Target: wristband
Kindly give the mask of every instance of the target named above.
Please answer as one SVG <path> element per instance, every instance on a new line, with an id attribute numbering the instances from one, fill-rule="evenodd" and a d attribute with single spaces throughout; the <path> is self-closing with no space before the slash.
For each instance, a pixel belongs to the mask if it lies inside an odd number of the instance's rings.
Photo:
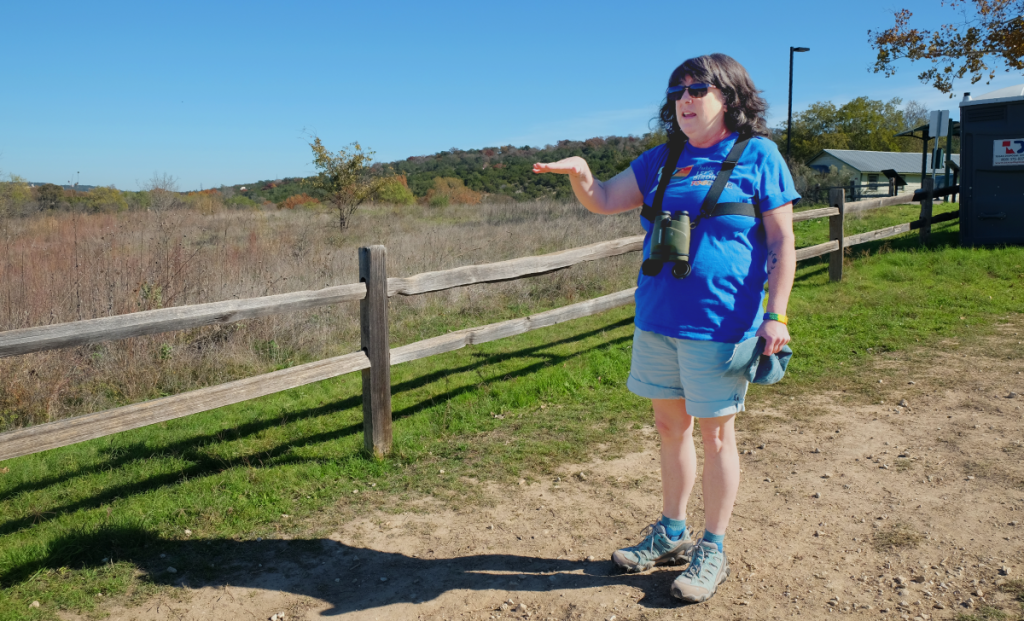
<path id="1" fill-rule="evenodd" d="M 788 325 L 788 318 L 785 314 L 770 313 L 766 313 L 762 316 L 764 321 L 771 320 L 777 321 L 784 324 L 784 325 Z"/>

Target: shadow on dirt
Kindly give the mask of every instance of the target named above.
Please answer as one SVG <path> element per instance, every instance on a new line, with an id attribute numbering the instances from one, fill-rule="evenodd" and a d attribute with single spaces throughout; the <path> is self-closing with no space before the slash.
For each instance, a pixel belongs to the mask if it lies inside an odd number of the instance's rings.
<path id="1" fill-rule="evenodd" d="M 432 601 L 450 590 L 500 591 L 493 604 L 497 605 L 512 592 L 518 600 L 528 593 L 622 585 L 633 587 L 645 593 L 639 603 L 646 608 L 676 608 L 682 604 L 669 596 L 670 584 L 679 571 L 675 568 L 643 575 L 619 573 L 610 560 L 594 561 L 542 558 L 509 554 L 478 554 L 452 558 L 422 558 L 352 546 L 329 539 L 307 539 L 248 541 L 216 540 L 167 540 L 143 530 L 107 528 L 85 535 L 69 536 L 53 542 L 48 557 L 6 571 L 0 578 L 5 585 L 47 569 L 73 568 L 96 569 L 107 563 L 132 563 L 152 584 L 191 588 L 222 587 L 261 589 L 315 598 L 333 606 L 321 614 L 332 616 L 403 603 L 419 604 Z"/>

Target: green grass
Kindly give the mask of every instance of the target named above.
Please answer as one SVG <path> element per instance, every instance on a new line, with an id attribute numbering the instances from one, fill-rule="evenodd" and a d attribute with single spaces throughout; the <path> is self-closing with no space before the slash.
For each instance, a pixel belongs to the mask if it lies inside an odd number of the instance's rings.
<path id="1" fill-rule="evenodd" d="M 851 214 L 846 217 L 844 223 L 844 235 L 849 236 L 899 224 L 910 222 L 919 219 L 920 207 L 916 205 L 902 205 L 866 212 Z M 821 218 L 793 223 L 799 247 L 810 246 L 828 241 L 828 218 Z M 934 202 L 933 207 L 933 216 L 959 209 L 959 203 L 950 203 Z M 808 206 L 808 210 L 822 207 L 821 205 Z M 935 226 L 950 226 L 947 224 L 941 223 Z M 911 236 L 917 238 L 916 230 Z"/>
<path id="2" fill-rule="evenodd" d="M 1013 580 L 1008 580 L 998 589 L 1013 596 L 1014 596 L 1017 601 L 1024 603 L 1024 580 L 1018 579 L 1011 579 Z"/>
<path id="3" fill-rule="evenodd" d="M 982 605 L 975 614 L 959 613 L 955 616 L 955 621 L 1009 621 L 1011 618 L 1007 613 L 999 609 L 989 606 Z"/>
<path id="4" fill-rule="evenodd" d="M 788 311 L 794 352 L 791 378 L 778 387 L 781 392 L 801 391 L 810 385 L 829 380 L 833 386 L 850 384 L 852 372 L 876 356 L 918 346 L 990 333 L 995 319 L 1018 313 L 1024 305 L 1024 248 L 1018 246 L 995 248 L 966 248 L 958 246 L 959 224 L 955 221 L 934 225 L 930 244 L 926 249 L 918 243 L 918 231 L 848 249 L 843 283 L 828 283 L 828 256 L 800 263 Z M 855 228 L 848 220 L 847 235 L 914 219 L 916 208 L 900 207 L 892 209 L 904 214 L 898 219 L 887 212 L 861 220 Z M 807 235 L 797 232 L 799 247 L 826 241 L 823 221 L 811 221 L 815 226 Z M 935 211 L 957 208 L 938 203 Z"/>
<path id="5" fill-rule="evenodd" d="M 427 494 L 453 504 L 487 502 L 477 483 L 554 475 L 561 465 L 635 450 L 638 424 L 650 424 L 649 405 L 624 389 L 630 359 L 632 307 L 393 367 L 394 453 L 379 461 L 364 455 L 359 380 L 357 373 L 210 412 L 2 463 L 0 495 L 0 620 L 55 619 L 57 609 L 90 611 L 106 596 L 142 597 L 185 576 L 194 581 L 213 576 L 207 564 L 231 557 L 233 543 L 319 529 L 321 511 L 353 515 L 366 509 L 415 510 L 415 500 Z M 967 249 L 958 247 L 956 222 L 935 226 L 932 244 L 922 249 L 915 233 L 855 248 L 849 257 L 843 283 L 827 283 L 827 258 L 801 263 L 789 311 L 795 354 L 787 379 L 775 387 L 753 387 L 749 400 L 755 410 L 777 398 L 841 386 L 869 390 L 871 357 L 953 339 L 969 340 L 992 332 L 996 323 L 1019 312 L 1024 274 L 1024 248 Z M 887 212 L 855 222 L 878 229 L 894 216 Z M 178 575 L 168 574 L 159 554 L 173 551 Z M 798 233 L 799 245 L 810 245 L 823 225 Z M 431 318 L 435 335 L 446 328 Z"/>
<path id="6" fill-rule="evenodd" d="M 648 418 L 646 402 L 621 389 L 628 372 L 633 309 L 626 308 L 566 325 L 393 368 L 394 453 L 388 460 L 374 460 L 364 456 L 359 378 L 356 374 L 183 419 L 8 462 L 9 472 L 0 476 L 3 521 L 0 525 L 0 612 L 0 619 L 49 618 L 55 608 L 90 609 L 97 601 L 96 593 L 120 593 L 131 587 L 136 566 L 157 571 L 141 584 L 171 582 L 174 576 L 160 572 L 159 553 L 184 541 L 226 541 L 269 536 L 338 502 L 339 497 L 353 512 L 369 505 L 401 508 L 404 499 L 430 494 L 459 503 L 474 495 L 472 480 L 498 480 L 547 473 L 566 460 L 586 460 L 595 444 L 621 445 L 622 430 Z M 214 549 L 195 551 L 192 561 L 174 565 L 183 573 L 199 571 Z M 36 599 L 44 606 L 31 612 L 26 605 Z"/>

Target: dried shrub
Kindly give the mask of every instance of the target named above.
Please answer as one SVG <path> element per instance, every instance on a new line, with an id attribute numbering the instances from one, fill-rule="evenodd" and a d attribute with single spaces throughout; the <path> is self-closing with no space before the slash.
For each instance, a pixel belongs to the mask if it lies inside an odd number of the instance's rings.
<path id="1" fill-rule="evenodd" d="M 907 523 L 899 522 L 876 533 L 874 537 L 874 547 L 879 551 L 885 551 L 891 549 L 916 547 L 922 539 L 922 535 L 914 530 Z"/>
<path id="2" fill-rule="evenodd" d="M 295 195 L 289 197 L 278 205 L 278 208 L 287 209 L 293 209 L 297 206 L 319 204 L 320 201 L 303 193 Z"/>
<path id="3" fill-rule="evenodd" d="M 999 587 L 1000 591 L 1009 594 L 1014 597 L 1020 602 L 1024 602 L 1024 580 L 1018 579 L 1011 579 L 1013 580 L 1008 580 Z"/>
<path id="4" fill-rule="evenodd" d="M 34 216 L 3 219 L 6 240 L 0 246 L 0 331 L 164 308 L 314 289 L 358 282 L 357 248 L 384 240 L 388 247 L 388 272 L 398 277 L 549 252 L 635 234 L 635 216 L 604 217 L 591 214 L 577 204 L 538 200 L 513 211 L 504 205 L 448 206 L 444 219 L 429 217 L 427 208 L 375 204 L 343 234 L 339 234 L 332 214 L 316 210 L 221 209 L 208 215 L 191 208 L 166 211 L 137 209 L 119 213 L 47 212 Z M 235 323 L 0 359 L 0 431 L 51 421 L 196 389 L 359 350 L 358 304 L 316 308 Z M 636 282 L 635 256 L 624 255 L 533 278 L 391 299 L 392 341 L 396 347 L 467 325 L 480 325 L 625 289 Z M 186 202 L 214 195 L 180 197 Z"/>

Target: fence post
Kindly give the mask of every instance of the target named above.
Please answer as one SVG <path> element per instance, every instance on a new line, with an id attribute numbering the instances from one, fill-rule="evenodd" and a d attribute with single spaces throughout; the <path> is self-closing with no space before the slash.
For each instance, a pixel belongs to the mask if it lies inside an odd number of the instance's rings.
<path id="1" fill-rule="evenodd" d="M 921 220 L 920 233 L 920 240 L 922 244 L 927 244 L 930 239 L 930 234 L 932 214 L 933 200 L 932 194 L 934 181 L 931 177 L 925 177 L 922 181 L 922 189 L 924 196 L 921 201 L 920 222 Z"/>
<path id="2" fill-rule="evenodd" d="M 366 296 L 360 303 L 361 348 L 366 352 L 371 364 L 370 368 L 362 370 L 362 388 L 364 423 L 364 446 L 367 452 L 381 458 L 390 452 L 392 445 L 391 393 L 386 258 L 386 248 L 380 245 L 359 248 L 359 271 L 360 281 L 365 283 L 367 288 Z"/>
<path id="3" fill-rule="evenodd" d="M 896 180 L 893 178 L 889 178 L 888 183 L 889 187 L 888 196 L 892 197 L 897 195 Z"/>
<path id="4" fill-rule="evenodd" d="M 829 255 L 829 276 L 830 282 L 838 282 L 842 281 L 844 245 L 845 190 L 841 188 L 834 188 L 830 190 L 829 205 L 839 209 L 839 215 L 829 216 L 829 239 L 838 241 L 839 247 Z"/>

